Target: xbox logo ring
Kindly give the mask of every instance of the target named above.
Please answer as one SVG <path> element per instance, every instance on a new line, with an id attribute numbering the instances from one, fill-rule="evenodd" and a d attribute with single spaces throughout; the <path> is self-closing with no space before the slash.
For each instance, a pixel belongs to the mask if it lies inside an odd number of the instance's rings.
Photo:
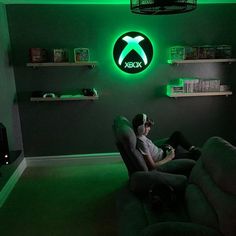
<path id="1" fill-rule="evenodd" d="M 128 32 L 119 37 L 114 46 L 113 55 L 116 65 L 123 71 L 129 73 L 138 73 L 146 69 L 149 65 L 152 59 L 153 55 L 153 48 L 151 43 L 149 39 L 144 35 L 140 33 L 136 32 Z"/>

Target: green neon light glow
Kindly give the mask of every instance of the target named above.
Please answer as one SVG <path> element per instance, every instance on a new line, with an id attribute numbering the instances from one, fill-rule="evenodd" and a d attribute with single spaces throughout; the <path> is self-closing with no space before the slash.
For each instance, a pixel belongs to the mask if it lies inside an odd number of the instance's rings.
<path id="1" fill-rule="evenodd" d="M 113 4 L 120 5 L 122 4 L 127 5 L 131 4 L 129 0 L 2 0 L 1 3 L 6 4 Z M 231 4 L 236 3 L 236 0 L 198 0 L 198 4 Z"/>
<path id="2" fill-rule="evenodd" d="M 145 53 L 141 46 L 138 43 L 145 39 L 141 36 L 138 36 L 134 38 L 133 38 L 129 36 L 126 36 L 122 39 L 128 43 L 127 45 L 122 52 L 119 58 L 119 62 L 118 60 L 119 65 L 121 65 L 126 56 L 130 53 L 129 52 L 133 50 L 137 52 L 143 60 L 145 65 L 149 62 L 148 61 Z"/>
<path id="3" fill-rule="evenodd" d="M 171 85 L 168 84 L 166 87 L 166 95 L 169 96 L 171 95 Z"/>
<path id="4" fill-rule="evenodd" d="M 148 78 L 144 75 L 147 75 L 154 67 L 154 61 L 157 61 L 157 57 L 159 49 L 157 46 L 158 45 L 157 41 L 151 38 L 151 33 L 152 29 L 149 30 L 140 28 L 134 28 L 131 26 L 132 27 L 123 29 L 123 34 L 118 28 L 117 31 L 115 34 L 111 34 L 111 39 L 108 38 L 108 41 L 112 42 L 110 46 L 112 47 L 108 48 L 107 49 L 113 54 L 114 45 L 116 41 L 119 36 L 120 35 L 124 34 L 130 31 L 136 31 L 148 36 L 150 41 L 153 42 L 153 41 L 156 43 L 152 44 L 153 48 L 153 52 L 154 52 L 152 61 L 149 66 L 149 70 L 144 70 L 136 74 L 130 74 L 123 71 L 118 68 L 114 60 L 112 60 L 113 72 L 116 71 L 118 76 L 119 73 L 120 75 L 120 77 L 119 78 L 131 83 L 132 83 L 139 79 L 144 79 Z"/>
<path id="5" fill-rule="evenodd" d="M 1 3 L 6 4 L 69 4 L 67 5 L 74 4 L 90 4 L 103 5 L 105 4 L 126 5 L 130 4 L 129 0 L 2 0 Z"/>
<path id="6" fill-rule="evenodd" d="M 66 155 L 67 158 L 73 158 L 80 157 L 78 158 L 89 157 L 105 157 L 116 156 L 120 156 L 120 153 L 118 152 L 111 152 L 109 153 L 100 153 L 84 154 L 78 154 Z M 60 156 L 58 157 L 63 157 L 64 156 Z M 55 156 L 57 157 L 59 156 Z"/>

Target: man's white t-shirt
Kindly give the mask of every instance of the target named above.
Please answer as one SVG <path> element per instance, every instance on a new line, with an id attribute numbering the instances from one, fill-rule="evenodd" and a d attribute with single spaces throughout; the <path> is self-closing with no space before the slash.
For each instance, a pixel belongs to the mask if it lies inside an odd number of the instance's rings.
<path id="1" fill-rule="evenodd" d="M 157 147 L 153 142 L 144 135 L 142 135 L 137 137 L 137 148 L 141 153 L 143 155 L 147 155 L 152 157 L 155 162 L 163 159 L 163 151 L 162 149 Z"/>

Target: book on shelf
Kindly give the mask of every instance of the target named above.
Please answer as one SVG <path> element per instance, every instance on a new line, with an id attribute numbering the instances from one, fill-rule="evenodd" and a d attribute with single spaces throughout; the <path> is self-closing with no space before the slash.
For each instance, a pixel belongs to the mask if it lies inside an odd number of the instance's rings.
<path id="1" fill-rule="evenodd" d="M 232 56 L 232 46 L 230 45 L 196 45 L 192 46 L 184 45 L 177 45 L 169 48 L 168 53 L 168 61 L 177 60 L 182 60 L 211 59 L 217 59 L 231 58 Z"/>
<path id="2" fill-rule="evenodd" d="M 208 92 L 212 92 L 229 91 L 229 87 L 224 85 L 221 85 L 221 83 L 219 79 L 208 79 L 190 78 L 179 78 L 175 80 L 172 80 L 167 89 L 169 93 L 193 93 Z"/>
<path id="3" fill-rule="evenodd" d="M 203 79 L 205 80 L 200 80 L 200 85 L 199 92 L 216 92 L 220 91 L 220 80 L 216 79 Z"/>
<path id="4" fill-rule="evenodd" d="M 181 83 L 182 85 L 183 83 L 183 88 L 185 93 L 190 93 L 197 92 L 199 89 L 199 79 L 194 79 L 196 78 L 191 79 L 191 78 L 189 79 L 180 79 L 182 80 Z"/>
<path id="5" fill-rule="evenodd" d="M 58 49 L 53 49 L 53 62 L 68 62 L 68 51 L 67 49 L 57 48 Z"/>
<path id="6" fill-rule="evenodd" d="M 90 60 L 90 56 L 89 49 L 87 48 L 75 48 L 74 51 L 74 61 L 77 62 L 81 62 L 88 61 Z"/>

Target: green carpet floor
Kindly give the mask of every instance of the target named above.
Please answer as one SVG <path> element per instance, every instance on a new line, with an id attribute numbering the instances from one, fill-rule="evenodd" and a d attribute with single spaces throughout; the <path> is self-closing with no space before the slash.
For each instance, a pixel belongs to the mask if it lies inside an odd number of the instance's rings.
<path id="1" fill-rule="evenodd" d="M 74 166 L 34 167 L 27 168 L 18 182 L 7 200 L 0 210 L 0 235 L 5 236 L 101 236 L 113 236 L 117 235 L 117 225 L 115 196 L 117 191 L 125 184 L 128 178 L 125 166 L 121 163 L 115 163 L 111 164 L 103 164 Z"/>

